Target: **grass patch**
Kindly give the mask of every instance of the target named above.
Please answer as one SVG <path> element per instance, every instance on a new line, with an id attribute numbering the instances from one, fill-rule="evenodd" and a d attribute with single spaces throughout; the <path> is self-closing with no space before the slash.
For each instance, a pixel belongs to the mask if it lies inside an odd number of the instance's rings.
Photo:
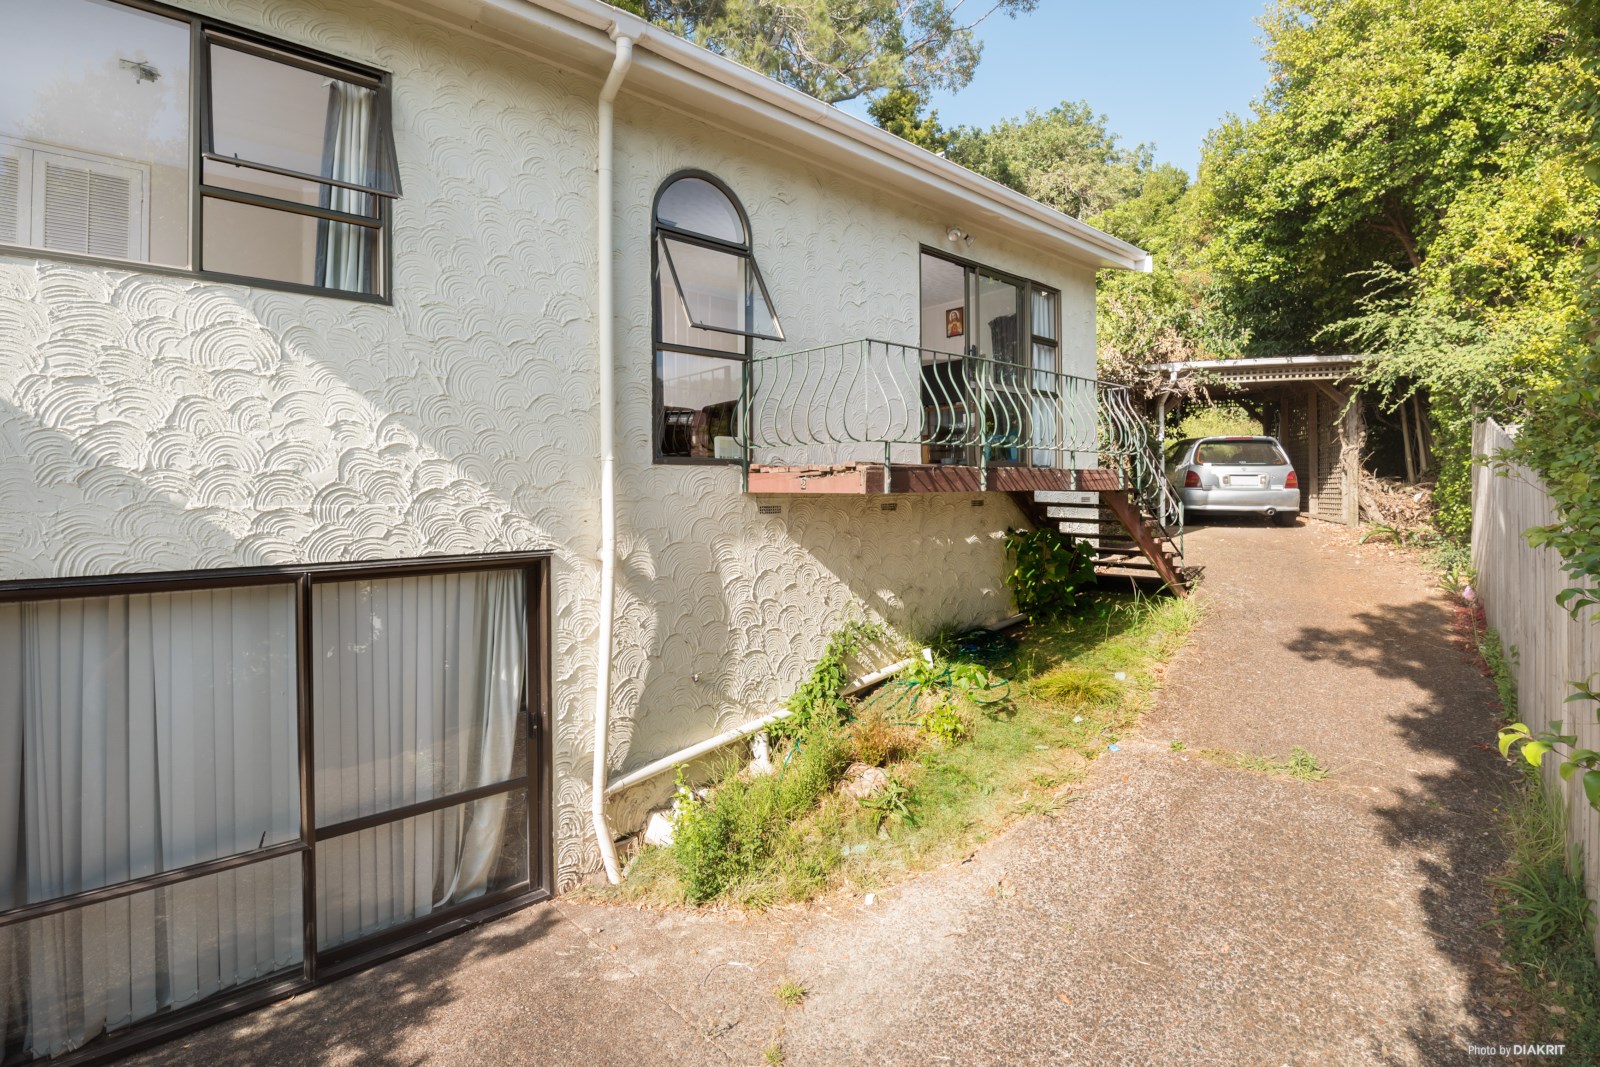
<path id="1" fill-rule="evenodd" d="M 1531 1042 L 1561 1042 L 1567 1045 L 1561 1062 L 1600 1063 L 1600 967 L 1596 961 L 1593 937 L 1594 912 L 1584 887 L 1578 855 L 1567 843 L 1566 808 L 1550 794 L 1537 770 L 1517 758 L 1524 777 L 1501 805 L 1502 830 L 1511 854 L 1503 872 L 1490 879 L 1495 899 L 1496 920 L 1504 936 L 1506 956 L 1543 1010 L 1538 1013 L 1539 1032 L 1526 1038 Z M 1517 697 L 1510 661 L 1497 632 L 1489 630 L 1478 646 L 1497 688 L 1505 722 L 1517 719 Z"/>
<path id="2" fill-rule="evenodd" d="M 763 1063 L 776 1067 L 784 1062 L 784 1055 L 781 1044 L 773 1043 L 766 1046 L 762 1052 Z"/>
<path id="3" fill-rule="evenodd" d="M 851 758 L 843 729 L 819 716 L 788 747 L 781 773 L 756 777 L 728 775 L 708 800 L 699 800 L 681 782 L 673 848 L 685 897 L 692 903 L 706 903 L 763 869 L 790 826 L 835 786 Z"/>
<path id="4" fill-rule="evenodd" d="M 780 1003 L 789 1008 L 797 1007 L 803 1002 L 808 993 L 808 989 L 802 984 L 786 976 L 779 983 L 774 992 Z"/>
<path id="5" fill-rule="evenodd" d="M 1567 846 L 1564 808 L 1550 796 L 1532 768 L 1525 782 L 1515 790 L 1503 808 L 1504 829 L 1512 854 L 1505 873 L 1490 879 L 1496 896 L 1496 921 L 1503 931 L 1507 957 L 1544 1010 L 1539 1013 L 1540 1034 L 1528 1040 L 1565 1042 L 1564 1063 L 1600 1063 L 1600 970 L 1597 966 L 1592 932 L 1593 910 L 1585 891 L 1575 850 Z"/>
<path id="6" fill-rule="evenodd" d="M 1070 801 L 1070 789 L 1147 708 L 1159 683 L 1159 667 L 1178 649 L 1199 617 L 1194 601 L 1098 593 L 1071 619 L 1027 626 L 1003 647 L 985 649 L 982 664 L 961 661 L 962 649 L 946 641 L 949 656 L 849 704 L 842 724 L 818 715 L 794 748 L 780 748 L 778 775 L 753 779 L 727 774 L 708 799 L 681 817 L 673 847 L 644 849 L 622 886 L 594 891 L 601 897 L 658 905 L 715 902 L 759 909 L 835 890 L 871 892 L 915 870 L 959 857 L 1022 815 L 1056 813 Z M 833 788 L 851 761 L 882 769 L 889 786 L 864 801 Z"/>
<path id="7" fill-rule="evenodd" d="M 1313 782 L 1326 779 L 1331 771 L 1318 762 L 1315 756 L 1303 747 L 1295 746 L 1291 751 L 1288 758 L 1283 760 L 1255 754 L 1213 749 L 1198 749 L 1193 751 L 1202 757 L 1220 765 L 1266 774 L 1293 778 L 1300 781 Z M 1173 751 L 1182 751 L 1187 747 L 1180 741 L 1172 743 Z"/>

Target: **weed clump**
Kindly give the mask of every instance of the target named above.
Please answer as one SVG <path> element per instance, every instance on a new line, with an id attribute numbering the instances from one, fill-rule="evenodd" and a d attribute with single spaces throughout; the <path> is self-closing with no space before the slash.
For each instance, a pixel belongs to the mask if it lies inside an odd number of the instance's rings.
<path id="1" fill-rule="evenodd" d="M 1073 709 L 1102 708 L 1113 706 L 1123 698 L 1123 688 L 1104 672 L 1069 666 L 1064 666 L 1037 676 L 1028 683 L 1029 693 L 1037 698 Z"/>
<path id="2" fill-rule="evenodd" d="M 848 727 L 849 739 L 855 760 L 870 766 L 879 767 L 914 754 L 922 745 L 914 726 L 894 720 L 879 706 L 861 708 L 858 718 Z"/>
<path id="3" fill-rule="evenodd" d="M 1287 764 L 1287 774 L 1302 781 L 1319 781 L 1328 777 L 1328 770 L 1320 764 L 1314 755 L 1303 747 L 1295 746 L 1291 751 Z"/>
<path id="4" fill-rule="evenodd" d="M 1576 853 L 1567 847 L 1565 811 L 1532 772 L 1503 805 L 1504 828 L 1512 853 L 1504 873 L 1489 880 L 1496 892 L 1496 922 L 1503 930 L 1508 958 L 1517 965 L 1526 986 L 1562 1013 L 1560 1036 L 1573 1063 L 1600 1060 L 1600 969 L 1593 952 L 1593 911 L 1584 886 Z"/>
<path id="5" fill-rule="evenodd" d="M 807 987 L 793 979 L 786 977 L 780 981 L 775 991 L 776 998 L 786 1007 L 795 1007 L 802 1003 L 808 993 Z"/>
<path id="6" fill-rule="evenodd" d="M 850 748 L 844 732 L 838 724 L 819 717 L 791 742 L 776 773 L 756 778 L 730 774 L 704 799 L 697 798 L 679 778 L 679 808 L 672 847 L 685 894 L 692 903 L 705 903 L 721 895 L 729 886 L 759 871 L 790 824 L 809 811 L 837 784 L 850 760 Z"/>

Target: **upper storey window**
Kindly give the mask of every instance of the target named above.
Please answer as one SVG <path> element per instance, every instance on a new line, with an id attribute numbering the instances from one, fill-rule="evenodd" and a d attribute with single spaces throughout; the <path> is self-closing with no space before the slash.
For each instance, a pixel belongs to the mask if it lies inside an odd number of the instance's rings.
<path id="1" fill-rule="evenodd" d="M 738 409 L 743 387 L 743 362 L 749 358 L 753 339 L 783 340 L 782 329 L 751 250 L 748 219 L 729 191 L 710 176 L 690 174 L 669 179 L 657 196 L 654 223 L 655 260 L 654 329 L 656 400 L 655 452 L 659 459 L 738 459 Z"/>
<path id="2" fill-rule="evenodd" d="M 12 10 L 0 51 L 0 244 L 188 270 L 233 280 L 372 298 L 385 294 L 388 205 L 400 193 L 384 75 L 259 39 L 168 8 L 108 0 L 0 0 L 0 11 Z"/>

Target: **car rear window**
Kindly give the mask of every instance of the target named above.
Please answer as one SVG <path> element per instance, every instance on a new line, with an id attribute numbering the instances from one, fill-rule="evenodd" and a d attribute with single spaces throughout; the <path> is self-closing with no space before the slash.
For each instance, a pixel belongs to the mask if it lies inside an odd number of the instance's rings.
<path id="1" fill-rule="evenodd" d="M 1203 443 L 1196 448 L 1194 463 L 1198 465 L 1235 465 L 1246 464 L 1279 466 L 1287 464 L 1287 460 L 1272 442 L 1261 440 L 1243 440 L 1239 441 L 1212 441 Z"/>

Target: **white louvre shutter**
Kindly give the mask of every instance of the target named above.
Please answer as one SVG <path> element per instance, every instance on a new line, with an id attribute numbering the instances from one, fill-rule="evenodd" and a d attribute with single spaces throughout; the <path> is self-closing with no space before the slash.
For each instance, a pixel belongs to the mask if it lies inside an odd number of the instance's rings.
<path id="1" fill-rule="evenodd" d="M 29 244 L 30 199 L 29 194 L 31 171 L 31 153 L 0 142 L 0 244 Z"/>
<path id="2" fill-rule="evenodd" d="M 53 250 L 136 260 L 146 259 L 144 232 L 144 174 L 136 168 L 41 152 L 36 153 L 35 181 L 39 188 L 34 199 L 35 244 Z"/>

